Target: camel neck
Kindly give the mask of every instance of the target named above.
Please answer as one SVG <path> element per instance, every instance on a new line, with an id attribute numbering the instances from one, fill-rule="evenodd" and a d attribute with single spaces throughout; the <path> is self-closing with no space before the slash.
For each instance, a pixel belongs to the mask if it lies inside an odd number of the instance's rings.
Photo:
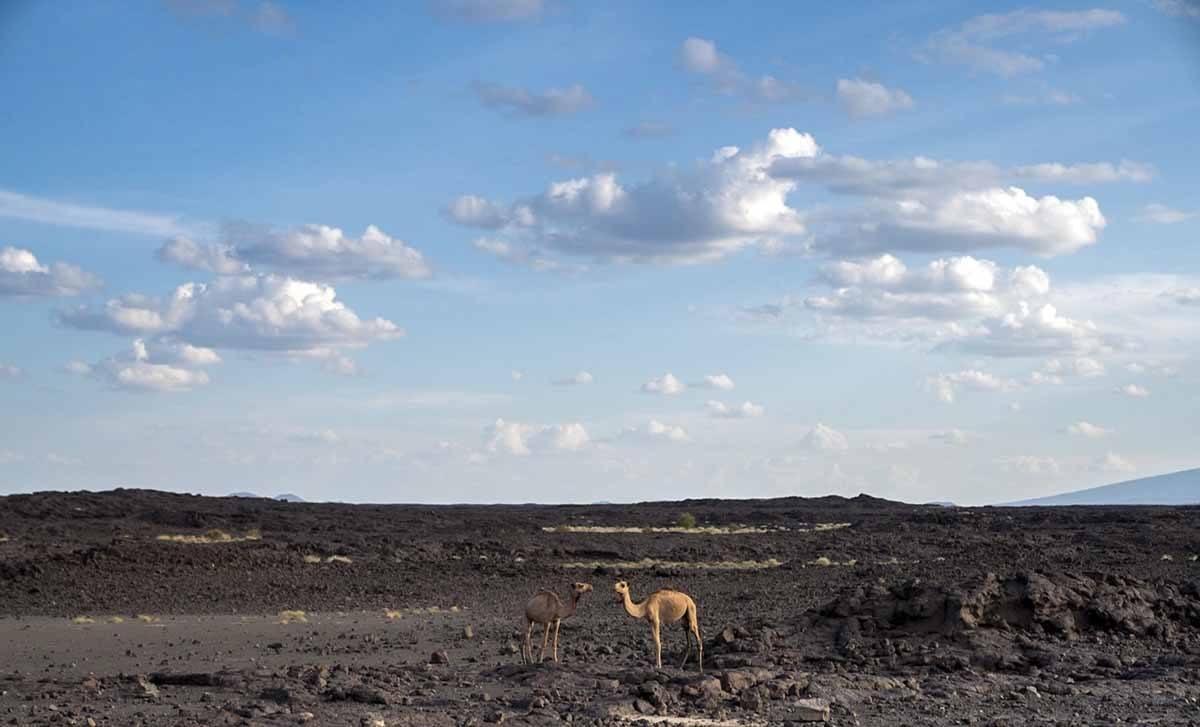
<path id="1" fill-rule="evenodd" d="M 631 598 L 627 590 L 623 595 L 623 605 L 628 615 L 635 618 L 640 619 L 645 616 L 645 602 L 641 603 L 634 603 Z"/>
<path id="2" fill-rule="evenodd" d="M 567 618 L 574 615 L 577 609 L 577 607 L 581 594 L 577 593 L 572 593 L 569 605 L 565 606 L 561 615 L 560 618 Z"/>

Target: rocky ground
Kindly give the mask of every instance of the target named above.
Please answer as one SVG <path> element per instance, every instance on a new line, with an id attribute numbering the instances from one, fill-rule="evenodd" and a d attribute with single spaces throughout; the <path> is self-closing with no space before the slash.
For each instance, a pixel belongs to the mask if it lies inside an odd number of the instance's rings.
<path id="1" fill-rule="evenodd" d="M 1200 508 L 950 508 L 902 505 L 864 497 L 545 507 L 343 506 L 119 491 L 0 497 L 0 724 L 153 725 L 279 725 L 658 724 L 733 725 L 826 723 L 845 725 L 1200 724 Z M 705 673 L 675 667 L 685 640 L 678 627 L 664 630 L 664 670 L 651 669 L 649 628 L 625 615 L 611 591 L 615 580 L 629 580 L 636 599 L 668 585 L 695 597 L 705 642 Z M 521 666 L 522 604 L 539 588 L 550 587 L 565 595 L 576 579 L 595 586 L 561 630 L 559 664 Z M 687 532 L 593 532 L 594 528 L 667 527 L 687 511 L 702 528 Z"/>

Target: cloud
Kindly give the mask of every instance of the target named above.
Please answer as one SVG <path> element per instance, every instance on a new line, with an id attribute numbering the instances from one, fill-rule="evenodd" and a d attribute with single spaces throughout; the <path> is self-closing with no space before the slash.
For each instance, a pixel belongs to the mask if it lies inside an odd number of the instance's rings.
<path id="1" fill-rule="evenodd" d="M 0 379 L 9 378 L 15 378 L 20 377 L 23 373 L 22 369 L 12 364 L 0 362 Z"/>
<path id="2" fill-rule="evenodd" d="M 677 131 L 672 125 L 662 122 L 645 120 L 623 130 L 623 135 L 632 139 L 650 139 L 663 138 L 675 135 Z"/>
<path id="3" fill-rule="evenodd" d="M 157 250 L 156 255 L 159 260 L 190 269 L 208 271 L 223 275 L 239 274 L 250 271 L 248 264 L 236 259 L 236 253 L 231 245 L 219 243 L 198 243 L 188 237 L 178 236 L 167 241 Z"/>
<path id="4" fill-rule="evenodd" d="M 971 251 L 988 248 L 1007 247 L 1043 256 L 1070 254 L 1095 243 L 1099 232 L 1108 224 L 1092 196 L 1073 201 L 1052 196 L 1033 197 L 1017 186 L 932 194 L 925 199 L 879 200 L 858 209 L 834 211 L 812 219 L 813 235 L 807 246 L 813 251 L 858 254 L 894 250 L 934 253 L 948 251 Z"/>
<path id="5" fill-rule="evenodd" d="M 1137 220 L 1158 224 L 1175 224 L 1186 221 L 1195 217 L 1197 213 L 1193 211 L 1187 212 L 1175 209 L 1159 203 L 1152 203 L 1144 206 Z"/>
<path id="6" fill-rule="evenodd" d="M 613 262 L 692 264 L 716 261 L 753 246 L 771 254 L 793 250 L 837 256 L 874 254 L 904 250 L 925 253 L 969 253 L 988 248 L 1008 248 L 1043 256 L 1070 254 L 1095 243 L 1107 222 L 1094 197 L 1033 196 L 1015 182 L 1068 185 L 1145 180 L 1154 174 L 1150 166 L 1132 161 L 1067 164 L 1051 163 L 1005 168 L 990 162 L 942 162 L 922 157 L 892 162 L 826 154 L 811 135 L 780 127 L 752 148 L 721 147 L 707 161 L 664 169 L 643 182 L 628 184 L 611 171 L 552 183 L 543 192 L 504 203 L 467 194 L 456 198 L 445 211 L 458 224 L 496 231 L 487 243 L 502 257 L 567 255 Z M 805 182 L 836 192 L 835 202 L 804 209 L 790 203 Z"/>
<path id="7" fill-rule="evenodd" d="M 186 391 L 209 384 L 209 377 L 200 367 L 219 363 L 220 359 L 215 351 L 176 342 L 148 342 L 137 338 L 128 350 L 95 364 L 73 361 L 67 365 L 67 371 L 80 375 L 90 375 L 117 389 L 140 391 L 177 392 Z"/>
<path id="8" fill-rule="evenodd" d="M 1141 385 L 1135 383 L 1131 383 L 1115 388 L 1114 391 L 1132 398 L 1144 398 L 1150 395 L 1150 390 Z"/>
<path id="9" fill-rule="evenodd" d="M 76 266 L 58 262 L 43 265 L 30 250 L 8 246 L 0 249 L 0 297 L 22 297 L 76 296 L 101 285 L 100 279 Z"/>
<path id="10" fill-rule="evenodd" d="M 657 420 L 651 419 L 644 428 L 635 426 L 625 428 L 616 439 L 652 442 L 671 442 L 678 443 L 690 441 L 686 431 L 680 426 L 665 424 Z"/>
<path id="11" fill-rule="evenodd" d="M 894 112 L 913 108 L 914 102 L 911 96 L 901 89 L 890 89 L 879 83 L 856 78 L 857 79 L 839 79 L 837 83 L 837 98 L 851 118 L 862 118 L 885 115 Z"/>
<path id="12" fill-rule="evenodd" d="M 753 77 L 742 72 L 735 61 L 719 51 L 714 41 L 697 37 L 689 37 L 681 44 L 678 55 L 680 65 L 684 70 L 704 77 L 713 89 L 720 94 L 739 96 L 753 103 L 785 103 L 808 100 L 813 96 L 796 83 L 779 79 L 771 75 Z"/>
<path id="13" fill-rule="evenodd" d="M 829 290 L 810 289 L 806 295 L 786 296 L 780 303 L 740 308 L 737 315 L 760 321 L 783 321 L 791 308 L 802 308 L 812 314 L 812 329 L 804 333 L 807 337 L 849 342 L 876 342 L 933 345 L 935 349 L 952 350 L 993 357 L 1063 356 L 1075 358 L 1080 366 L 1092 364 L 1093 373 L 1103 373 L 1103 366 L 1090 356 L 1129 345 L 1124 335 L 1102 332 L 1096 322 L 1067 317 L 1051 302 L 1057 295 L 1045 270 L 1033 265 L 1005 268 L 990 260 L 968 256 L 939 258 L 913 269 L 890 253 L 873 257 L 832 261 L 821 266 L 813 283 Z M 1060 372 L 1042 371 L 1034 376 Z"/>
<path id="14" fill-rule="evenodd" d="M 324 225 L 310 224 L 282 232 L 274 232 L 243 226 L 227 226 L 221 241 L 201 245 L 186 237 L 171 238 L 157 252 L 159 259 L 191 268 L 229 275 L 247 272 L 253 266 L 303 277 L 327 280 L 374 279 L 423 279 L 432 274 L 429 266 L 420 252 L 370 224 L 359 238 L 346 235 L 341 229 Z"/>
<path id="15" fill-rule="evenodd" d="M 112 232 L 118 232 L 159 237 L 193 234 L 195 231 L 176 216 L 82 205 L 35 197 L 0 189 L 0 217 L 5 217 L 46 224 Z"/>
<path id="16" fill-rule="evenodd" d="M 574 375 L 556 380 L 552 382 L 554 385 L 563 386 L 572 386 L 589 385 L 594 382 L 594 378 L 592 374 L 586 371 L 579 371 Z"/>
<path id="17" fill-rule="evenodd" d="M 644 383 L 640 388 L 642 392 L 646 393 L 668 395 L 676 395 L 683 392 L 686 388 L 686 385 L 672 374 L 668 372 L 662 377 L 650 380 Z"/>
<path id="18" fill-rule="evenodd" d="M 966 433 L 959 429 L 955 428 L 940 432 L 932 433 L 929 438 L 936 441 L 940 441 L 948 445 L 964 445 L 968 443 L 970 438 Z"/>
<path id="19" fill-rule="evenodd" d="M 818 422 L 801 440 L 801 447 L 809 450 L 825 452 L 832 452 L 845 451 L 849 449 L 848 440 L 844 434 L 822 423 Z"/>
<path id="20" fill-rule="evenodd" d="M 1092 469 L 1096 471 L 1114 473 L 1126 473 L 1135 471 L 1136 467 L 1127 459 L 1119 455 L 1112 452 L 1108 452 L 1102 457 L 1093 462 Z"/>
<path id="21" fill-rule="evenodd" d="M 577 422 L 554 425 L 535 425 L 514 421 L 507 421 L 501 418 L 496 420 L 485 432 L 486 438 L 485 450 L 490 453 L 504 453 L 521 456 L 526 456 L 536 453 L 562 451 L 578 451 L 589 445 L 590 439 L 588 433 L 581 423 Z"/>
<path id="22" fill-rule="evenodd" d="M 985 189 L 1029 181 L 1079 185 L 1125 182 L 1145 183 L 1155 178 L 1157 171 L 1152 164 L 1124 159 L 1117 162 L 1092 162 L 1069 164 L 1055 162 L 1004 167 L 988 160 L 956 161 L 919 156 L 897 159 L 875 160 L 849 155 L 836 155 L 821 151 L 812 156 L 776 160 L 768 172 L 774 176 L 819 184 L 835 194 L 891 199 L 926 199 L 945 196 L 960 188 Z"/>
<path id="23" fill-rule="evenodd" d="M 765 412 L 766 407 L 746 401 L 739 405 L 730 405 L 719 401 L 709 400 L 706 404 L 706 408 L 710 416 L 721 418 L 754 418 L 762 416 Z"/>
<path id="24" fill-rule="evenodd" d="M 0 449 L 0 465 L 9 464 L 24 461 L 25 457 L 22 453 L 10 450 Z"/>
<path id="25" fill-rule="evenodd" d="M 513 381 L 519 381 L 523 379 L 525 374 L 521 371 L 516 369 L 510 371 L 510 376 Z"/>
<path id="26" fill-rule="evenodd" d="M 1106 9 L 1093 9 L 1077 11 L 1022 10 L 1001 14 L 987 14 L 974 17 L 955 28 L 939 31 L 929 38 L 920 56 L 926 59 L 949 64 L 966 66 L 974 70 L 1008 77 L 1040 71 L 1048 64 L 1046 58 L 1032 55 L 1025 51 L 1033 42 L 1045 40 L 1061 44 L 1074 41 L 1090 31 L 1124 24 L 1127 20 L 1120 12 Z M 1013 48 L 998 47 L 1002 41 L 1014 39 Z"/>
<path id="27" fill-rule="evenodd" d="M 1187 288 L 1177 288 L 1164 292 L 1165 296 L 1181 305 L 1200 305 L 1200 287 L 1189 287 Z"/>
<path id="28" fill-rule="evenodd" d="M 81 306 L 61 312 L 58 320 L 73 328 L 146 336 L 168 336 L 195 346 L 328 356 L 328 349 L 362 346 L 372 342 L 391 340 L 404 336 L 404 330 L 383 318 L 363 319 L 336 298 L 336 290 L 331 286 L 270 274 L 220 277 L 208 283 L 189 282 L 176 288 L 168 298 L 160 299 L 132 293 L 109 301 L 101 306 Z"/>
<path id="29" fill-rule="evenodd" d="M 1168 15 L 1193 21 L 1200 21 L 1200 3 L 1196 0 L 1153 0 L 1154 6 L 1162 12 Z"/>
<path id="30" fill-rule="evenodd" d="M 1032 476 L 1044 476 L 1057 475 L 1060 471 L 1059 463 L 1053 457 L 1047 456 L 1022 455 L 999 459 L 1002 469 Z"/>
<path id="31" fill-rule="evenodd" d="M 1049 277 L 1039 268 L 1032 266 L 1004 270 L 992 261 L 966 256 L 933 260 L 922 269 L 910 270 L 899 258 L 886 254 L 874 258 L 852 261 L 836 261 L 822 266 L 819 280 L 835 288 L 834 294 L 807 296 L 803 302 L 807 308 L 816 312 L 851 318 L 918 318 L 950 320 L 975 316 L 1000 315 L 1015 296 L 1045 296 L 1049 289 Z"/>
<path id="32" fill-rule="evenodd" d="M 1079 357 L 1064 361 L 1056 358 L 1047 360 L 1043 365 L 1040 371 L 1036 371 L 1031 374 L 1032 383 L 1061 383 L 1063 376 L 1075 376 L 1089 378 L 1103 376 L 1106 372 L 1104 364 L 1096 359 L 1089 357 Z"/>
<path id="33" fill-rule="evenodd" d="M 1002 98 L 1003 102 L 1010 105 L 1034 106 L 1071 106 L 1082 102 L 1083 98 L 1076 94 L 1058 89 L 1048 88 L 1031 95 L 1005 94 Z"/>
<path id="34" fill-rule="evenodd" d="M 523 87 L 511 86 L 479 81 L 474 83 L 472 87 L 477 97 L 484 106 L 512 116 L 545 117 L 567 115 L 577 113 L 593 105 L 594 100 L 590 93 L 580 84 L 574 84 L 563 89 L 551 88 L 543 92 L 532 91 Z"/>
<path id="35" fill-rule="evenodd" d="M 251 26 L 264 33 L 281 35 L 291 33 L 295 28 L 295 22 L 280 4 L 269 0 L 264 0 L 257 5 L 249 19 Z"/>
<path id="36" fill-rule="evenodd" d="M 735 387 L 735 382 L 726 373 L 705 375 L 701 381 L 691 383 L 690 386 L 698 388 L 702 388 L 722 390 L 733 390 Z"/>
<path id="37" fill-rule="evenodd" d="M 478 238 L 471 243 L 475 249 L 506 262 L 527 267 L 537 272 L 581 272 L 587 270 L 586 266 L 561 261 L 549 256 L 540 250 L 532 249 L 500 239 L 492 238 Z"/>
<path id="38" fill-rule="evenodd" d="M 1096 324 L 1089 320 L 1077 320 L 1059 314 L 1052 304 L 1033 305 L 1021 300 L 1015 310 L 983 322 L 980 334 L 966 337 L 950 345 L 965 352 L 997 357 L 1023 357 L 1051 355 L 1061 353 L 1087 353 L 1104 349 L 1107 345 Z"/>
<path id="39" fill-rule="evenodd" d="M 633 186 L 624 186 L 612 172 L 553 183 L 542 193 L 505 206 L 469 195 L 457 198 L 448 211 L 451 218 L 461 224 L 505 231 L 507 235 L 533 242 L 533 246 L 564 254 L 621 262 L 696 263 L 720 259 L 765 238 L 783 234 L 795 234 L 804 230 L 800 213 L 788 206 L 785 199 L 796 183 L 772 178 L 765 171 L 774 159 L 815 154 L 817 147 L 811 136 L 788 129 L 772 130 L 766 142 L 748 151 L 729 146 L 718 150 L 710 160 L 690 169 L 674 170 Z"/>
<path id="40" fill-rule="evenodd" d="M 242 13 L 238 0 L 165 0 L 165 4 L 180 17 L 190 19 L 239 19 L 253 29 L 268 34 L 282 35 L 292 33 L 296 24 L 280 3 L 269 0 L 261 0 L 253 5 L 252 9 Z"/>
<path id="41" fill-rule="evenodd" d="M 440 17 L 461 22 L 474 23 L 512 22 L 537 18 L 542 14 L 546 6 L 545 0 L 427 0 L 431 10 Z"/>
<path id="42" fill-rule="evenodd" d="M 343 355 L 334 354 L 326 357 L 321 365 L 323 371 L 341 376 L 349 377 L 358 376 L 361 372 L 357 362 Z"/>
<path id="43" fill-rule="evenodd" d="M 1102 438 L 1111 434 L 1113 430 L 1084 421 L 1078 421 L 1066 427 L 1065 432 L 1070 435 L 1094 439 Z"/>
<path id="44" fill-rule="evenodd" d="M 933 393 L 941 401 L 948 404 L 955 403 L 960 392 L 965 390 L 980 391 L 1012 391 L 1019 387 L 1015 381 L 998 377 L 990 373 L 974 369 L 968 369 L 957 372 L 949 373 L 942 373 L 926 379 L 926 388 Z"/>

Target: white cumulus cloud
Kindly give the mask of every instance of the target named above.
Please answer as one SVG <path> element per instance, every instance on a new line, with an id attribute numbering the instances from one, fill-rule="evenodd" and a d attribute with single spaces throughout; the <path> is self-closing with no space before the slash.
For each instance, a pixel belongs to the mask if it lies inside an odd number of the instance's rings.
<path id="1" fill-rule="evenodd" d="M 706 409 L 711 416 L 721 418 L 753 418 L 763 416 L 766 407 L 746 401 L 739 405 L 732 405 L 710 399 L 706 404 Z"/>
<path id="2" fill-rule="evenodd" d="M 841 432 L 822 423 L 818 422 L 801 440 L 801 448 L 825 452 L 835 452 L 849 450 L 848 438 Z"/>
<path id="3" fill-rule="evenodd" d="M 75 296 L 99 286 L 100 279 L 74 265 L 58 262 L 44 264 L 29 250 L 8 246 L 0 248 L 0 297 L 19 297 Z"/>
<path id="4" fill-rule="evenodd" d="M 1112 430 L 1083 420 L 1071 424 L 1066 427 L 1066 433 L 1074 436 L 1078 436 L 1095 439 L 1105 437 L 1112 433 Z"/>
<path id="5" fill-rule="evenodd" d="M 853 118 L 861 118 L 884 115 L 898 111 L 910 109 L 914 106 L 914 101 L 908 93 L 900 89 L 891 89 L 878 82 L 857 78 L 853 79 L 838 79 L 837 84 L 837 97 L 848 114 Z"/>
<path id="6" fill-rule="evenodd" d="M 668 395 L 675 395 L 681 393 L 686 389 L 686 384 L 669 372 L 661 377 L 649 380 L 641 386 L 641 391 L 645 393 Z"/>

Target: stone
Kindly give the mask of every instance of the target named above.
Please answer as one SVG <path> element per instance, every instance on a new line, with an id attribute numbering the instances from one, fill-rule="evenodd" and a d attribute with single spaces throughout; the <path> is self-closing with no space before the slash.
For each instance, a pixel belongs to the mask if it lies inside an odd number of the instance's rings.
<path id="1" fill-rule="evenodd" d="M 315 718 L 315 714 L 311 712 L 304 711 L 297 714 L 296 717 L 297 721 L 301 723 L 305 723 L 313 721 Z"/>
<path id="2" fill-rule="evenodd" d="M 472 625 L 468 624 L 463 627 L 463 637 L 469 640 L 474 638 L 474 633 Z"/>
<path id="3" fill-rule="evenodd" d="M 751 673 L 742 671 L 727 671 L 721 678 L 721 683 L 724 689 L 732 694 L 736 694 L 754 685 L 755 683 L 755 678 Z"/>
<path id="4" fill-rule="evenodd" d="M 360 723 L 363 727 L 387 727 L 385 719 L 378 714 L 368 713 L 361 718 Z"/>
<path id="5" fill-rule="evenodd" d="M 449 658 L 447 652 L 443 651 L 439 651 L 432 653 L 429 662 L 430 664 L 449 665 Z"/>
<path id="6" fill-rule="evenodd" d="M 635 700 L 634 705 L 634 709 L 641 714 L 654 714 L 656 710 L 654 706 L 646 700 L 640 698 Z"/>
<path id="7" fill-rule="evenodd" d="M 830 707 L 829 702 L 823 699 L 799 699 L 789 705 L 789 711 L 786 718 L 793 721 L 806 722 L 827 722 L 830 717 Z"/>
<path id="8" fill-rule="evenodd" d="M 136 683 L 139 695 L 143 698 L 156 700 L 160 697 L 160 693 L 157 687 L 143 676 L 139 675 L 136 679 Z"/>

